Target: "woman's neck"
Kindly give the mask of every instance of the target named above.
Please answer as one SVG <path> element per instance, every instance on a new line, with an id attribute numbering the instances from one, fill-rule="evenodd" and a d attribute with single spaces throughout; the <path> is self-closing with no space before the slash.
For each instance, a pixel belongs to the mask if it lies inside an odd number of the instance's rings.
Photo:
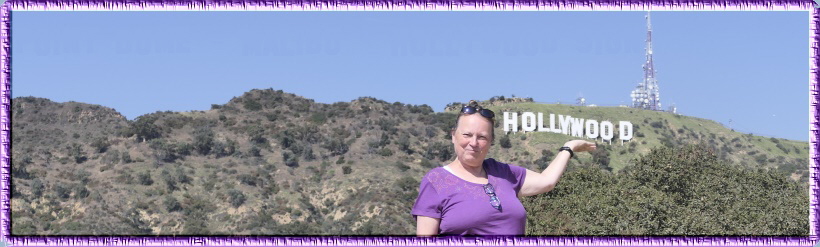
<path id="1" fill-rule="evenodd" d="M 483 164 L 473 165 L 469 165 L 461 163 L 457 158 L 455 161 L 450 164 L 451 169 L 454 169 L 463 171 L 477 178 L 483 178 L 486 176 L 485 172 L 483 168 Z"/>

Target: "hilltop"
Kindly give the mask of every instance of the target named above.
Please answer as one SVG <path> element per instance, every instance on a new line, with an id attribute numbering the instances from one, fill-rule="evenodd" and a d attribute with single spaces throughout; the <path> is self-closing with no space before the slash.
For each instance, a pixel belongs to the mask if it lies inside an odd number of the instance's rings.
<path id="1" fill-rule="evenodd" d="M 269 235 L 296 234 L 344 235 L 367 234 L 413 235 L 415 226 L 409 211 L 416 197 L 419 180 L 426 171 L 452 160 L 453 152 L 448 133 L 455 120 L 454 108 L 438 113 L 428 106 L 391 103 L 370 97 L 363 97 L 347 102 L 324 104 L 279 90 L 251 90 L 223 104 L 214 104 L 208 111 L 160 112 L 143 115 L 130 122 L 112 108 L 76 102 L 58 103 L 46 99 L 30 97 L 12 99 L 12 234 L 152 235 L 209 234 Z M 643 157 L 661 147 L 681 147 L 691 143 L 705 143 L 708 150 L 718 150 L 715 160 L 732 165 L 731 171 L 753 169 L 785 179 L 777 183 L 806 184 L 808 173 L 808 143 L 752 136 L 733 132 L 712 121 L 665 113 L 633 109 L 536 104 L 530 99 L 495 99 L 487 106 L 496 112 L 521 111 L 568 114 L 574 117 L 632 121 L 636 128 L 635 139 L 625 145 L 605 145 L 596 153 L 579 155 L 571 163 L 568 178 L 593 170 L 615 177 L 633 177 L 625 173 Z M 499 122 L 496 126 L 497 140 L 489 156 L 541 172 L 561 144 L 575 137 L 550 133 L 526 133 L 504 134 Z"/>

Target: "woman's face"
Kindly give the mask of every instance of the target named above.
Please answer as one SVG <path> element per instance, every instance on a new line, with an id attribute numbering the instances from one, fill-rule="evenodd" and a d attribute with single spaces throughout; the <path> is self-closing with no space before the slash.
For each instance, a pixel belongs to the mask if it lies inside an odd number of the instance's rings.
<path id="1" fill-rule="evenodd" d="M 480 166 L 488 153 L 492 140 L 492 125 L 490 121 L 479 114 L 463 115 L 459 120 L 457 127 L 452 136 L 452 140 L 458 160 L 465 165 Z"/>

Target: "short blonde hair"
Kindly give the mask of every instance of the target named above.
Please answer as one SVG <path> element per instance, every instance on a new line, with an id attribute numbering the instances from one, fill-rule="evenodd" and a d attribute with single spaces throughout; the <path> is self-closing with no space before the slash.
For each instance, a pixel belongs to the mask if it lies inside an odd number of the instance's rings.
<path id="1" fill-rule="evenodd" d="M 451 135 L 458 127 L 459 121 L 461 117 L 461 116 L 468 115 L 472 115 L 463 112 L 463 108 L 469 106 L 479 109 L 485 109 L 490 110 L 481 106 L 480 106 L 476 100 L 470 100 L 468 104 L 464 105 L 459 111 L 458 115 L 456 119 L 456 122 L 451 132 Z M 494 118 L 489 118 L 485 117 L 482 115 L 485 119 L 489 120 L 491 124 L 491 142 L 494 142 L 495 138 L 495 122 Z"/>

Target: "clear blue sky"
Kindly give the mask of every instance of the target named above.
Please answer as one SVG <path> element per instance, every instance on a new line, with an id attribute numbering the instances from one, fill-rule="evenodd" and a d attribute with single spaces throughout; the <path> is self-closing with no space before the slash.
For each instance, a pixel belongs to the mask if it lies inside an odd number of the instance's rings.
<path id="1" fill-rule="evenodd" d="M 582 93 L 589 104 L 608 105 L 629 104 L 629 94 L 642 77 L 646 31 L 645 12 L 14 12 L 12 18 L 12 97 L 37 96 L 60 102 L 75 101 L 113 107 L 130 119 L 156 111 L 206 110 L 254 88 L 276 88 L 324 103 L 347 102 L 364 95 L 392 102 L 427 104 L 440 112 L 447 103 L 503 95 L 529 96 L 540 102 L 572 102 Z M 738 131 L 804 141 L 809 140 L 809 12 L 652 12 L 654 49 L 662 102 L 665 108 L 674 102 L 680 113 L 731 124 Z"/>

